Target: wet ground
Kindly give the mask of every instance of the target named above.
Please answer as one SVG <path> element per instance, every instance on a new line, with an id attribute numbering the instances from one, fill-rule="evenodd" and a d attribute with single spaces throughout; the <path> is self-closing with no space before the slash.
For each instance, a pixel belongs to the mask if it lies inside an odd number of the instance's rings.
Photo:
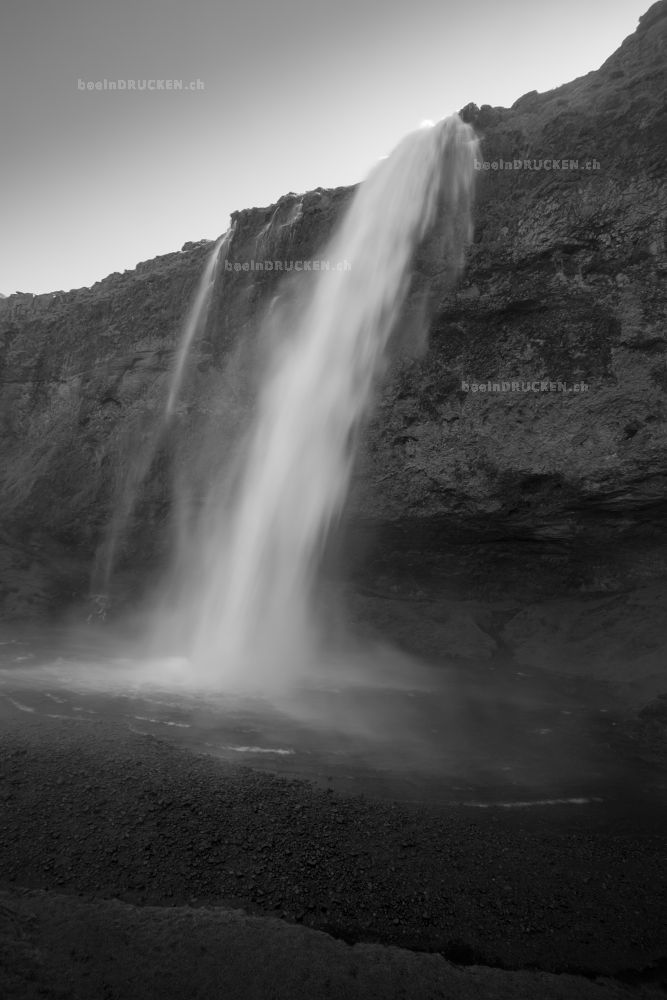
<path id="1" fill-rule="evenodd" d="M 32 632 L 12 630 L 0 631 L 0 718 L 28 716 L 69 719 L 90 726 L 107 719 L 136 734 L 152 734 L 180 746 L 284 776 L 303 778 L 338 792 L 443 807 L 460 804 L 470 808 L 525 808 L 546 804 L 604 805 L 611 814 L 632 810 L 659 814 L 667 804 L 667 771 L 656 759 L 647 759 L 629 733 L 634 715 L 603 682 L 521 668 L 499 655 L 480 663 L 429 665 L 382 650 L 376 656 L 392 661 L 385 673 L 362 666 L 357 675 L 338 685 L 334 680 L 298 684 L 289 691 L 263 695 L 191 689 L 182 674 L 131 655 L 131 647 L 117 643 L 109 630 L 91 628 L 74 633 L 61 630 Z"/>
<path id="2" fill-rule="evenodd" d="M 383 652 L 375 670 L 356 671 L 344 685 L 303 683 L 287 696 L 232 695 L 191 690 L 174 664 L 147 665 L 100 628 L 72 632 L 4 632 L 0 647 L 0 888 L 83 896 L 91 902 L 118 899 L 137 906 L 234 906 L 320 930 L 349 942 L 374 942 L 439 953 L 455 963 L 620 976 L 635 982 L 659 982 L 667 953 L 665 763 L 632 736 L 636 717 L 602 682 L 522 670 L 497 655 L 475 666 L 449 663 L 428 666 Z"/>

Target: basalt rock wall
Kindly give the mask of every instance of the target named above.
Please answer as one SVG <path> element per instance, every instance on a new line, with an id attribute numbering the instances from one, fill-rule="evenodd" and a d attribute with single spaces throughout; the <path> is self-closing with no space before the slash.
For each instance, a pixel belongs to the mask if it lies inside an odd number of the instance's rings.
<path id="1" fill-rule="evenodd" d="M 665 293 L 667 2 L 661 0 L 642 19 L 636 32 L 596 71 L 546 94 L 525 94 L 511 109 L 469 105 L 461 113 L 480 135 L 474 237 L 463 276 L 454 287 L 442 287 L 432 317 L 428 347 L 401 339 L 365 432 L 345 522 L 359 573 L 424 581 L 457 577 L 461 587 L 537 592 L 606 591 L 662 576 L 666 569 L 667 466 Z M 0 502 L 0 605 L 8 615 L 55 605 L 83 592 L 111 510 L 161 412 L 180 329 L 212 244 L 202 241 L 86 288 L 41 296 L 16 294 L 0 300 L 0 468 L 2 495 Z M 287 195 L 274 206 L 237 212 L 227 259 L 218 274 L 206 328 L 196 347 L 174 425 L 180 448 L 194 451 L 203 414 L 219 408 L 226 436 L 252 396 L 260 321 L 280 291 L 286 266 L 317 260 L 354 191 L 342 188 Z M 142 486 L 123 560 L 139 564 L 157 550 L 169 512 L 171 484 L 169 453 L 159 450 Z M 416 263 L 415 289 L 438 278 L 442 264 L 423 251 Z M 240 356 L 228 399 L 214 399 L 219 370 Z"/>

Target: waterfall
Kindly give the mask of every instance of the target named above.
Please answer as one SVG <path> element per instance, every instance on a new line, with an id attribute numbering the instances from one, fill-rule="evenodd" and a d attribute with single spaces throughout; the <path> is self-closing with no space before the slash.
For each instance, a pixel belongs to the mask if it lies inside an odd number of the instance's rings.
<path id="1" fill-rule="evenodd" d="M 208 258 L 186 316 L 178 343 L 178 350 L 169 381 L 165 405 L 157 421 L 153 417 L 142 432 L 133 427 L 131 447 L 123 455 L 123 468 L 118 470 L 118 479 L 111 517 L 102 542 L 97 551 L 91 580 L 91 591 L 98 601 L 108 602 L 108 592 L 120 544 L 125 534 L 146 480 L 173 416 L 187 368 L 187 363 L 194 343 L 205 327 L 216 277 L 228 251 L 234 232 L 234 224 L 216 242 Z"/>
<path id="2" fill-rule="evenodd" d="M 187 654 L 194 673 L 221 682 L 260 686 L 309 671 L 317 657 L 316 620 L 313 597 L 323 545 L 346 500 L 359 428 L 371 407 L 376 383 L 386 363 L 388 345 L 410 290 L 415 251 L 437 226 L 444 252 L 443 267 L 451 276 L 462 268 L 465 248 L 471 237 L 471 210 L 476 142 L 472 129 L 456 116 L 409 134 L 358 189 L 345 216 L 321 258 L 331 266 L 303 280 L 298 310 L 290 309 L 291 328 L 282 330 L 259 392 L 256 408 L 231 496 L 229 481 L 213 481 L 192 542 L 189 581 L 183 599 L 187 605 Z"/>

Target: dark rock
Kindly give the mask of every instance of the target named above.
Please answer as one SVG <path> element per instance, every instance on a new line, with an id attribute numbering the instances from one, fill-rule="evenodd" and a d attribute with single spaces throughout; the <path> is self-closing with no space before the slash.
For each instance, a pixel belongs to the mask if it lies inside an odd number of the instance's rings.
<path id="1" fill-rule="evenodd" d="M 348 530 L 366 565 L 380 552 L 383 566 L 409 567 L 416 580 L 450 573 L 447 551 L 459 544 L 456 575 L 479 589 L 494 587 L 489 565 L 506 567 L 495 576 L 498 590 L 620 589 L 667 573 L 667 453 L 664 309 L 665 304 L 664 195 L 667 3 L 660 0 L 600 69 L 545 94 L 527 93 L 509 109 L 469 105 L 460 113 L 480 131 L 482 159 L 491 167 L 479 170 L 475 237 L 462 284 L 453 290 L 432 281 L 442 263 L 424 254 L 416 261 L 415 288 L 430 284 L 438 290 L 428 352 L 416 356 L 398 350 L 359 455 L 347 517 Z M 0 372 L 3 382 L 0 434 L 1 609 L 10 616 L 53 607 L 86 590 L 88 571 L 117 497 L 114 484 L 131 475 L 138 452 L 150 446 L 180 328 L 212 243 L 201 240 L 88 288 L 50 295 L 14 294 L 0 301 Z M 258 319 L 279 287 L 280 271 L 225 271 L 216 285 L 209 322 L 197 350 L 175 439 L 155 452 L 124 555 L 126 567 L 142 567 L 160 551 L 161 531 L 168 518 L 172 454 L 195 436 L 233 345 L 246 344 L 250 362 Z M 349 187 L 283 196 L 274 206 L 237 211 L 229 260 L 312 258 L 318 256 L 354 193 Z M 512 381 L 546 385 L 545 391 L 495 391 L 492 386 Z M 251 378 L 242 364 L 237 390 L 243 398 Z M 237 400 L 220 417 L 227 428 L 236 420 Z"/>

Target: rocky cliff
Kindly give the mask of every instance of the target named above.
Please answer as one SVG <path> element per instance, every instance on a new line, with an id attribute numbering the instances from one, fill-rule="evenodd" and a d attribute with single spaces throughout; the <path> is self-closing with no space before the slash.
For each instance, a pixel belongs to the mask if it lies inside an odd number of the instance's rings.
<path id="1" fill-rule="evenodd" d="M 576 595 L 616 595 L 660 582 L 667 574 L 667 470 L 665 296 L 667 0 L 661 0 L 644 15 L 635 33 L 598 70 L 548 93 L 523 95 L 510 109 L 469 105 L 460 113 L 481 136 L 476 206 L 476 232 L 463 279 L 438 297 L 427 349 L 397 350 L 366 432 L 346 519 L 360 579 L 377 593 L 393 587 L 417 596 L 434 587 L 472 599 L 530 601 Z M 0 301 L 1 416 L 0 601 L 6 615 L 51 606 L 83 592 L 111 510 L 143 446 L 151 440 L 182 323 L 211 245 L 202 241 L 81 290 L 40 296 L 14 295 Z M 352 194 L 352 189 L 317 190 L 302 196 L 288 194 L 272 207 L 238 211 L 227 263 L 218 276 L 206 331 L 200 341 L 178 416 L 178 447 L 196 449 L 201 413 L 217 406 L 228 420 L 240 409 L 251 366 L 241 363 L 228 400 L 212 399 L 216 373 L 244 346 L 248 356 L 261 317 L 280 286 L 281 272 L 243 270 L 242 262 L 316 260 Z M 125 560 L 138 565 L 154 551 L 168 512 L 171 480 L 169 453 L 158 450 L 144 483 Z M 416 288 L 442 274 L 442 263 L 423 252 L 416 264 Z M 522 626 L 515 606 L 503 620 L 505 642 Z M 667 647 L 659 634 L 648 651 L 659 657 Z"/>

